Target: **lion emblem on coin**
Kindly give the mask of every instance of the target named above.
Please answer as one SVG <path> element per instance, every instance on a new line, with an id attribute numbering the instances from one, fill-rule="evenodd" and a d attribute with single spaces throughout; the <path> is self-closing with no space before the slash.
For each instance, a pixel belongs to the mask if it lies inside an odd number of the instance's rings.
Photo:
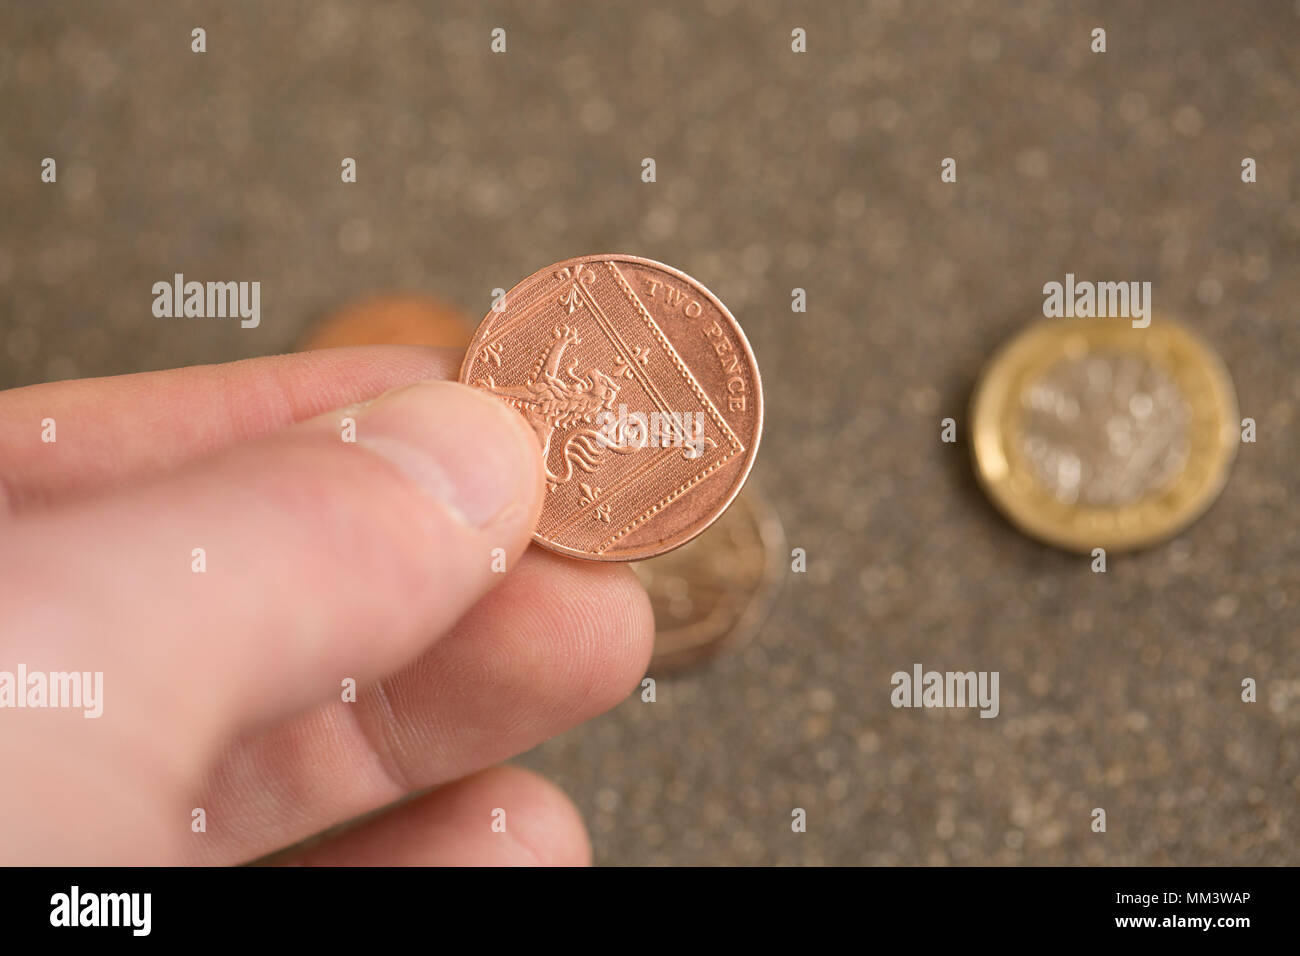
<path id="1" fill-rule="evenodd" d="M 596 427 L 601 412 L 612 413 L 620 388 L 612 377 L 592 367 L 584 375 L 575 372 L 579 360 L 574 358 L 562 369 L 564 354 L 568 347 L 582 344 L 577 330 L 565 324 L 554 329 L 552 343 L 544 350 L 528 380 L 521 385 L 498 385 L 490 375 L 475 380 L 474 385 L 490 392 L 521 412 L 537 434 L 551 489 L 570 480 L 576 466 L 587 472 L 594 472 L 605 452 L 624 454 L 637 449 L 616 447 L 605 440 Z M 578 424 L 587 425 L 567 436 L 561 454 L 562 472 L 553 471 L 551 464 L 551 445 L 556 432 Z"/>

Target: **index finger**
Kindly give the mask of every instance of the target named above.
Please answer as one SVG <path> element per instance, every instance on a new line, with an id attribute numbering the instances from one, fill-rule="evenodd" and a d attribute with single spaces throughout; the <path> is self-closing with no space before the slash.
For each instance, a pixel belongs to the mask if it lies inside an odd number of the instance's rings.
<path id="1" fill-rule="evenodd" d="M 333 409 L 376 397 L 391 388 L 423 380 L 456 378 L 463 352 L 457 349 L 404 346 L 364 346 L 256 358 L 230 363 L 36 385 L 0 392 L 0 514 L 46 506 L 163 472 L 238 443 L 259 438 Z"/>

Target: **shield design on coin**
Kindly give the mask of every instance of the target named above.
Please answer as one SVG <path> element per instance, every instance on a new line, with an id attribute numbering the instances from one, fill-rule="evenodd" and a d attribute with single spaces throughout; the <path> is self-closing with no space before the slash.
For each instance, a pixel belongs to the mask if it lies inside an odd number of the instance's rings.
<path id="1" fill-rule="evenodd" d="M 522 284 L 507 295 L 504 310 L 490 315 L 479 331 L 460 378 L 497 396 L 519 410 L 536 433 L 547 465 L 548 499 L 535 537 L 543 544 L 594 557 L 603 555 L 657 514 L 690 496 L 704 481 L 746 449 L 665 334 L 617 261 L 579 261 Z"/>

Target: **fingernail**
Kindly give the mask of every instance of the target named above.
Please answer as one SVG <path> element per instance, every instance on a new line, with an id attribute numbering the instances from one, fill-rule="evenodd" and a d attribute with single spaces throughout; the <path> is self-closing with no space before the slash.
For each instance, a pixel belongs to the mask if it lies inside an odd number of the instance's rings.
<path id="1" fill-rule="evenodd" d="M 430 381 L 400 388 L 379 397 L 357 416 L 357 442 L 390 462 L 466 524 L 480 529 L 492 525 L 517 509 L 531 508 L 540 495 L 541 479 L 536 440 L 519 414 L 498 400 L 468 386 L 450 382 Z"/>

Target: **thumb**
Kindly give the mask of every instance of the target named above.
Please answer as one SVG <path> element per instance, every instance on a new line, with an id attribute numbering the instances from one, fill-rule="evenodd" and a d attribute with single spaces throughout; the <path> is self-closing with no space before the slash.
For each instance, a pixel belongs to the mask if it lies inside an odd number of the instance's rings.
<path id="1" fill-rule="evenodd" d="M 389 392 L 369 404 L 322 416 L 176 471 L 154 482 L 13 520 L 0 547 L 0 652 L 31 670 L 103 672 L 103 715 L 98 721 L 47 719 L 30 710 L 12 710 L 0 731 L 0 759 L 44 752 L 32 735 L 55 734 L 50 746 L 96 751 L 87 763 L 105 769 L 140 766 L 142 758 L 113 760 L 107 744 L 148 748 L 148 764 L 177 772 L 201 767 L 199 756 L 235 731 L 279 718 L 339 692 L 342 680 L 371 681 L 414 657 L 479 599 L 527 547 L 545 487 L 537 440 L 519 414 L 479 390 L 455 383 L 426 382 Z M 345 417 L 355 424 L 355 441 L 348 440 Z"/>

